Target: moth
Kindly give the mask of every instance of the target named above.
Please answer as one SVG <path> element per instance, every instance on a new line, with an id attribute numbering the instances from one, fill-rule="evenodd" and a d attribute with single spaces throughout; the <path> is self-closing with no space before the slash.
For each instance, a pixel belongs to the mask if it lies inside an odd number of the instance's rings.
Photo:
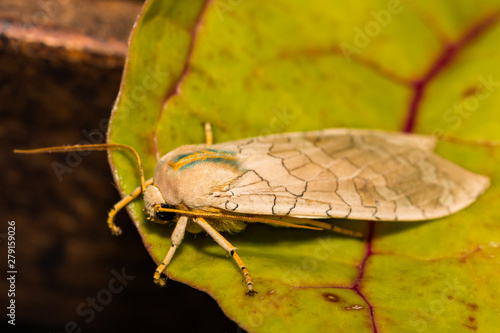
<path id="1" fill-rule="evenodd" d="M 154 282 L 162 287 L 167 281 L 162 275 L 182 241 L 186 231 L 193 233 L 205 231 L 234 259 L 242 272 L 247 286 L 246 294 L 252 296 L 256 293 L 249 271 L 237 253 L 235 247 L 222 236 L 220 232 L 236 233 L 242 231 L 247 223 L 258 222 L 278 226 L 322 230 L 331 230 L 357 237 L 355 232 L 334 226 L 327 221 L 332 218 L 355 219 L 378 221 L 421 221 L 447 216 L 466 207 L 476 200 L 489 186 L 489 178 L 471 172 L 433 153 L 437 140 L 434 136 L 358 129 L 333 129 L 262 136 L 217 144 L 213 144 L 211 126 L 206 124 L 206 144 L 182 146 L 166 154 L 158 161 L 153 178 L 145 181 L 139 155 L 132 147 L 119 144 L 80 145 L 15 151 L 20 153 L 61 152 L 80 150 L 126 150 L 133 154 L 138 162 L 141 184 L 134 192 L 117 203 L 109 213 L 107 223 L 113 234 L 118 235 L 122 232 L 114 223 L 115 214 L 140 195 L 144 194 L 145 210 L 150 220 L 160 223 L 176 222 L 171 238 L 171 247 L 154 274 Z"/>

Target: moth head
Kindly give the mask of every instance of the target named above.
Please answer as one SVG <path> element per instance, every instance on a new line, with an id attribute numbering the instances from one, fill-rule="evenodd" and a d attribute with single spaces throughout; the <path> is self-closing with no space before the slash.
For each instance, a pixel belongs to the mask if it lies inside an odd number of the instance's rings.
<path id="1" fill-rule="evenodd" d="M 174 206 L 168 204 L 164 199 L 158 187 L 154 185 L 149 185 L 146 189 L 144 196 L 145 208 L 148 215 L 153 218 L 159 219 L 165 221 L 171 221 L 176 218 L 176 214 L 172 212 L 155 212 L 155 206 L 159 205 L 163 208 L 174 208 Z"/>

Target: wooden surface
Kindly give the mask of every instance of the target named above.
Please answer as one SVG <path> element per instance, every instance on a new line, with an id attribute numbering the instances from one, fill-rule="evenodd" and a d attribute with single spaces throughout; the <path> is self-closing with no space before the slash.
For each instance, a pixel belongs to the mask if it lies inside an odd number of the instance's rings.
<path id="1" fill-rule="evenodd" d="M 153 272 L 155 268 L 127 214 L 119 214 L 117 222 L 125 232 L 121 237 L 112 237 L 105 223 L 107 211 L 120 199 L 114 186 L 105 153 L 94 152 L 71 165 L 72 172 L 64 173 L 60 182 L 52 165 L 54 161 L 68 166 L 68 155 L 13 155 L 13 148 L 28 148 L 79 143 L 88 139 L 85 133 L 92 133 L 97 140 L 104 136 L 102 125 L 108 117 L 119 87 L 129 31 L 142 4 L 138 1 L 81 1 L 59 0 L 34 1 L 4 0 L 0 3 L 0 169 L 1 192 L 0 207 L 0 234 L 7 233 L 7 221 L 16 220 L 16 331 L 43 331 L 64 332 L 68 322 L 74 322 L 82 332 L 167 330 L 229 332 L 240 331 L 237 326 L 226 318 L 213 300 L 205 294 L 170 280 L 166 288 L 160 289 L 153 284 Z M 78 307 L 87 303 L 89 298 L 104 297 L 116 271 L 132 277 L 122 291 L 112 294 L 112 299 L 95 313 L 95 318 L 86 322 L 91 317 L 77 313 Z M 0 303 L 3 309 L 0 330 L 13 329 L 6 321 L 7 281 L 3 277 L 0 281 Z M 6 240 L 0 237 L 1 276 L 6 276 Z M 86 304 L 80 310 L 90 309 Z"/>

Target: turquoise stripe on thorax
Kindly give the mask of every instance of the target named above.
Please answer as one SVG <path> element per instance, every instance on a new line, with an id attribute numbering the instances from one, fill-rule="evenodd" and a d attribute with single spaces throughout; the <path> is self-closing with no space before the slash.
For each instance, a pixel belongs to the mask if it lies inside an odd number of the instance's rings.
<path id="1" fill-rule="evenodd" d="M 182 159 L 191 155 L 193 154 L 191 153 L 187 153 L 185 154 L 181 154 L 175 157 L 172 162 L 175 163 Z"/>
<path id="2" fill-rule="evenodd" d="M 197 151 L 176 156 L 172 161 L 173 167 L 175 171 L 179 171 L 199 164 L 206 163 L 217 163 L 231 166 L 238 169 L 240 163 L 235 157 L 235 152 L 229 151 L 225 151 L 207 148 L 202 150 Z"/>
<path id="3" fill-rule="evenodd" d="M 181 154 L 175 157 L 172 162 L 176 163 L 176 162 L 180 161 L 180 160 L 190 156 L 194 157 L 194 156 L 199 154 L 206 155 L 212 155 L 212 153 L 215 155 L 222 157 L 226 155 L 230 155 L 231 156 L 235 155 L 235 152 L 231 151 L 219 150 L 208 148 L 206 149 L 197 151 L 189 153 Z"/>
<path id="4" fill-rule="evenodd" d="M 217 163 L 222 164 L 229 165 L 235 168 L 238 168 L 239 164 L 237 161 L 233 160 L 229 160 L 225 158 L 214 158 L 210 157 L 202 160 L 194 160 L 182 166 L 178 169 L 176 170 L 180 171 L 198 164 L 209 163 Z"/>

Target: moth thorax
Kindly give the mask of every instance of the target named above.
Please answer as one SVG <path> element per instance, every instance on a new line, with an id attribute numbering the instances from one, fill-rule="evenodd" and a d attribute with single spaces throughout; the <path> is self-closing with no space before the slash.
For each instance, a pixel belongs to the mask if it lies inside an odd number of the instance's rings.
<path id="1" fill-rule="evenodd" d="M 145 208 L 148 215 L 152 217 L 156 217 L 156 214 L 154 209 L 156 205 L 162 205 L 166 204 L 164 199 L 160 191 L 157 186 L 153 185 L 149 185 L 146 189 L 144 196 Z"/>

